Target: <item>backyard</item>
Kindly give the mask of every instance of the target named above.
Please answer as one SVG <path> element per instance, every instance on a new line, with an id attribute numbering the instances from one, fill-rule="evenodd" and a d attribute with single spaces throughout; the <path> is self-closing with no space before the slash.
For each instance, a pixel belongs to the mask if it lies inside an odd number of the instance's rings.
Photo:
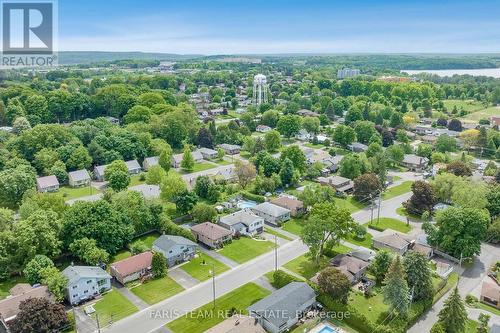
<path id="1" fill-rule="evenodd" d="M 180 266 L 180 268 L 193 277 L 200 281 L 208 280 L 211 276 L 210 271 L 215 268 L 215 274 L 217 275 L 225 271 L 229 270 L 229 267 L 205 254 L 206 253 L 198 252 L 197 256 L 191 260 L 187 263 Z"/>
<path id="2" fill-rule="evenodd" d="M 114 262 L 122 260 L 132 256 L 132 252 L 128 249 L 139 243 L 143 243 L 145 245 L 150 249 L 152 248 L 153 243 L 160 235 L 159 233 L 155 232 L 152 233 L 146 234 L 139 237 L 135 239 L 130 243 L 129 244 L 126 249 L 123 249 L 117 253 L 111 258 L 110 262 Z"/>
<path id="3" fill-rule="evenodd" d="M 130 288 L 131 291 L 145 302 L 151 305 L 159 302 L 180 292 L 185 289 L 173 280 L 167 276 L 166 277 L 151 280 Z"/>
<path id="4" fill-rule="evenodd" d="M 12 277 L 8 279 L 0 281 L 0 299 L 2 299 L 6 297 L 10 294 L 9 290 L 17 284 L 20 283 L 26 283 L 26 279 L 23 277 L 18 276 L 16 277 Z"/>
<path id="5" fill-rule="evenodd" d="M 114 322 L 126 317 L 138 311 L 137 307 L 133 304 L 124 296 L 117 291 L 113 289 L 103 295 L 101 299 L 96 302 L 93 306 L 95 310 L 94 317 L 96 312 L 99 316 L 99 320 L 102 326 L 105 326 L 112 322 Z"/>
<path id="6" fill-rule="evenodd" d="M 258 240 L 246 237 L 242 237 L 238 240 L 234 240 L 229 244 L 225 245 L 223 249 L 219 251 L 220 254 L 240 264 L 250 260 L 258 256 L 270 251 L 274 248 L 274 243 L 268 241 Z"/>
<path id="7" fill-rule="evenodd" d="M 406 223 L 396 219 L 384 217 L 381 217 L 379 220 L 375 219 L 369 222 L 369 223 L 365 225 L 369 227 L 373 227 L 373 229 L 380 230 L 390 229 L 404 233 L 408 233 L 412 229 L 411 226 L 407 225 Z"/>
<path id="8" fill-rule="evenodd" d="M 225 320 L 226 318 L 217 314 L 224 313 L 230 313 L 233 309 L 238 313 L 247 313 L 246 308 L 251 305 L 270 294 L 269 291 L 253 283 L 248 283 L 227 294 L 216 299 L 216 305 L 214 310 L 212 303 L 209 303 L 199 308 L 192 311 L 193 314 L 204 314 L 202 315 L 191 315 L 187 314 L 167 324 L 167 328 L 174 332 L 183 333 L 201 333 Z"/>
<path id="9" fill-rule="evenodd" d="M 67 186 L 61 186 L 58 193 L 62 195 L 64 199 L 65 200 L 69 200 L 86 196 L 93 195 L 100 193 L 101 193 L 101 191 L 91 186 L 79 187 L 74 188 Z"/>

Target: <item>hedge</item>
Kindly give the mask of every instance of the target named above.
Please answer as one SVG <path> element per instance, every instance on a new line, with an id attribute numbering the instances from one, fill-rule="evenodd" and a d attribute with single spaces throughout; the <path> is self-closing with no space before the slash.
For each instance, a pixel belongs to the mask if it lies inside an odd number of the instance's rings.
<path id="1" fill-rule="evenodd" d="M 382 232 L 386 230 L 386 229 L 379 226 L 374 225 L 370 224 L 368 224 L 368 228 Z"/>
<path id="2" fill-rule="evenodd" d="M 241 192 L 242 197 L 246 198 L 245 199 L 261 203 L 264 202 L 265 202 L 265 197 L 260 195 L 255 194 L 245 191 L 241 191 L 240 194 Z"/>

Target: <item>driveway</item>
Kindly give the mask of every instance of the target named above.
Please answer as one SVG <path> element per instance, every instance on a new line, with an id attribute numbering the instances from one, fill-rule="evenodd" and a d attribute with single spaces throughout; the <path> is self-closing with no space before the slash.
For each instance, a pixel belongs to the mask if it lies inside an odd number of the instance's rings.
<path id="1" fill-rule="evenodd" d="M 124 332 L 145 333 L 154 331 L 180 316 L 208 303 L 212 300 L 212 290 L 211 285 L 212 281 L 208 280 L 203 282 L 172 297 L 121 320 L 102 330 L 102 332 L 112 332 L 120 333 Z M 274 252 L 269 252 L 243 264 L 231 270 L 225 272 L 216 277 L 216 297 L 219 297 L 247 283 L 255 280 L 266 273 L 274 269 Z M 278 256 L 280 263 L 284 263 L 294 259 L 299 256 L 304 254 L 308 251 L 308 247 L 299 240 L 295 240 L 284 245 L 278 249 Z"/>
<path id="2" fill-rule="evenodd" d="M 200 282 L 199 281 L 188 274 L 183 270 L 179 267 L 175 267 L 175 268 L 168 270 L 168 276 L 181 285 L 184 289 L 188 289 L 198 284 Z"/>

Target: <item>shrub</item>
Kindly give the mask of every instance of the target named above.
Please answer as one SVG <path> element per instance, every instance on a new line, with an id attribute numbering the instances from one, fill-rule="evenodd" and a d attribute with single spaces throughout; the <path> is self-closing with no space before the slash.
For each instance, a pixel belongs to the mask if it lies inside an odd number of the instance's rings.
<path id="1" fill-rule="evenodd" d="M 265 197 L 260 195 L 250 193 L 246 191 L 242 191 L 240 192 L 242 196 L 242 197 L 248 200 L 249 200 L 261 203 L 264 202 L 265 202 Z"/>

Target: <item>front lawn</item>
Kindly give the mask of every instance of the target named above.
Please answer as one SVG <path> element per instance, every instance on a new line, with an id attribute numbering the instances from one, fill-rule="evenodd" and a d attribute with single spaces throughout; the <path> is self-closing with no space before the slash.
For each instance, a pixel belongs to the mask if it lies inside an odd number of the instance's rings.
<path id="1" fill-rule="evenodd" d="M 364 239 L 360 239 L 353 234 L 348 236 L 345 240 L 350 243 L 367 248 L 371 248 L 373 243 L 371 234 L 367 232 L 365 235 Z"/>
<path id="2" fill-rule="evenodd" d="M 178 293 L 184 290 L 184 288 L 178 284 L 172 279 L 167 276 L 159 279 L 152 279 L 130 289 L 134 294 L 140 298 L 145 302 L 151 305 L 157 303 Z"/>
<path id="3" fill-rule="evenodd" d="M 74 188 L 67 186 L 62 186 L 57 193 L 61 194 L 63 197 L 65 201 L 82 197 L 87 196 L 94 195 L 100 193 L 101 193 L 101 191 L 91 186 L 79 187 Z"/>
<path id="4" fill-rule="evenodd" d="M 387 200 L 398 196 L 411 191 L 411 185 L 414 183 L 411 181 L 406 181 L 398 185 L 391 187 L 389 187 L 382 195 L 383 200 Z"/>
<path id="5" fill-rule="evenodd" d="M 25 283 L 27 282 L 25 278 L 23 277 L 18 276 L 16 277 L 10 277 L 5 280 L 1 281 L 0 282 L 0 299 L 3 299 L 10 295 L 10 294 L 9 290 L 17 284 L 20 283 Z"/>
<path id="6" fill-rule="evenodd" d="M 187 174 L 191 173 L 198 172 L 214 168 L 217 166 L 214 164 L 203 162 L 199 163 L 195 163 L 195 164 L 192 170 L 189 171 L 181 169 L 180 173 L 183 174 Z"/>
<path id="7" fill-rule="evenodd" d="M 233 162 L 228 161 L 224 160 L 213 160 L 213 162 L 219 165 L 225 166 L 223 165 L 229 165 L 233 163 Z"/>
<path id="8" fill-rule="evenodd" d="M 219 251 L 220 254 L 236 262 L 241 264 L 267 252 L 271 251 L 274 247 L 274 243 L 267 241 L 256 240 L 251 238 L 245 237 L 241 237 L 240 239 L 234 240 L 229 244 L 225 245 L 223 249 Z"/>
<path id="9" fill-rule="evenodd" d="M 113 289 L 103 295 L 103 297 L 94 304 L 93 307 L 98 315 L 99 315 L 99 319 L 102 326 L 108 325 L 111 322 L 115 322 L 132 314 L 138 311 L 138 308 L 124 296 L 117 291 Z"/>
<path id="10" fill-rule="evenodd" d="M 304 146 L 310 148 L 316 149 L 320 149 L 326 146 L 323 146 L 325 145 L 319 143 L 317 144 L 309 143 L 305 143 Z"/>
<path id="11" fill-rule="evenodd" d="M 143 172 L 144 180 L 141 180 L 142 177 L 141 174 L 132 175 L 130 178 L 130 181 L 129 186 L 134 186 L 138 185 L 145 184 L 145 172 L 144 174 Z"/>
<path id="12" fill-rule="evenodd" d="M 303 227 L 305 222 L 303 219 L 291 218 L 290 220 L 286 222 L 282 225 L 282 229 L 286 231 L 294 234 L 300 236 Z"/>
<path id="13" fill-rule="evenodd" d="M 225 320 L 233 308 L 238 313 L 246 314 L 248 307 L 270 294 L 271 292 L 253 283 L 248 283 L 216 299 L 216 306 L 214 310 L 212 302 L 211 302 L 167 324 L 167 328 L 174 332 L 183 333 L 201 333 Z"/>
<path id="14" fill-rule="evenodd" d="M 401 215 L 402 216 L 408 217 L 412 220 L 417 221 L 421 221 L 421 217 L 407 213 L 406 209 L 402 206 L 396 209 L 397 214 Z"/>
<path id="15" fill-rule="evenodd" d="M 283 234 L 276 231 L 275 230 L 268 227 L 265 227 L 264 229 L 266 233 L 273 235 L 278 237 L 289 241 L 293 240 L 293 239 Z"/>
<path id="16" fill-rule="evenodd" d="M 354 197 L 350 196 L 344 199 L 342 198 L 334 198 L 334 202 L 338 207 L 347 209 L 350 213 L 353 213 L 358 211 L 366 207 L 366 205 L 355 200 Z"/>
<path id="17" fill-rule="evenodd" d="M 322 256 L 320 260 L 319 265 L 315 263 L 313 258 L 307 253 L 292 260 L 282 266 L 289 270 L 308 279 L 312 278 L 317 273 L 328 265 L 328 261 L 332 258 L 325 255 Z M 332 257 L 338 254 L 343 253 L 348 253 L 352 249 L 344 245 L 340 245 L 333 248 L 331 253 Z"/>
<path id="18" fill-rule="evenodd" d="M 406 223 L 396 219 L 391 218 L 381 217 L 379 220 L 375 219 L 368 223 L 367 226 L 369 227 L 373 226 L 373 229 L 377 230 L 381 230 L 390 229 L 404 233 L 408 233 L 412 229 L 411 226 L 407 225 Z"/>
<path id="19" fill-rule="evenodd" d="M 225 271 L 229 270 L 229 267 L 207 255 L 205 253 L 199 252 L 198 255 L 187 263 L 180 266 L 180 268 L 193 277 L 200 281 L 208 280 L 211 276 L 210 271 L 215 268 L 215 274 L 217 275 Z"/>
<path id="20" fill-rule="evenodd" d="M 492 306 L 479 302 L 478 302 L 474 305 L 478 308 L 492 313 L 497 316 L 500 316 L 500 309 L 498 309 Z"/>

